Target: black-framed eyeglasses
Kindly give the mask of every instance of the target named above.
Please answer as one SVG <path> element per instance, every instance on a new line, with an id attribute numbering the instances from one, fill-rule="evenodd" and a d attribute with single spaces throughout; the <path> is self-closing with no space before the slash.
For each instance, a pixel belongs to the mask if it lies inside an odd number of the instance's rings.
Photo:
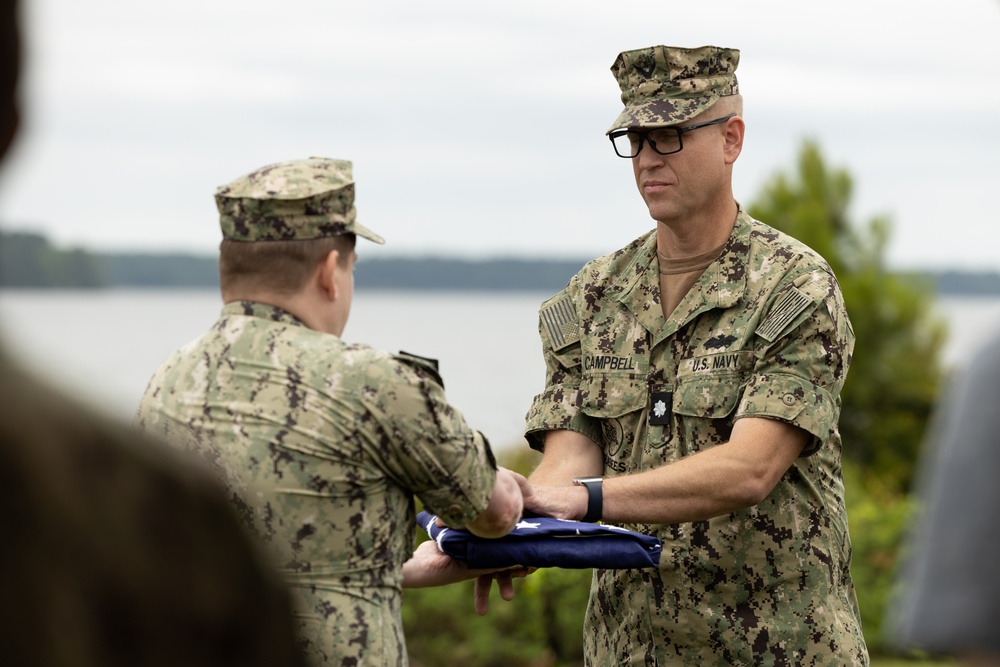
<path id="1" fill-rule="evenodd" d="M 670 155 L 681 151 L 683 147 L 683 134 L 701 128 L 722 123 L 735 116 L 735 112 L 723 117 L 687 126 L 671 126 L 642 130 L 634 130 L 622 129 L 613 131 L 608 135 L 618 156 L 624 158 L 634 158 L 639 154 L 644 144 L 648 142 L 651 149 L 659 155 Z"/>

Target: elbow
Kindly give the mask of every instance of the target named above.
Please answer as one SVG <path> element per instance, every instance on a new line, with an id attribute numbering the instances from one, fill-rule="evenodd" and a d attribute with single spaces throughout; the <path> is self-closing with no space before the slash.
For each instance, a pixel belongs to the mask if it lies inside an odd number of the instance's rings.
<path id="1" fill-rule="evenodd" d="M 764 491 L 762 487 L 747 487 L 738 500 L 738 504 L 741 509 L 752 507 L 759 504 L 761 502 L 768 496 L 769 491 Z"/>
<path id="2" fill-rule="evenodd" d="M 745 479 L 743 484 L 739 485 L 736 501 L 741 508 L 747 508 L 757 505 L 766 499 L 774 489 L 777 482 L 768 475 L 750 475 Z"/>

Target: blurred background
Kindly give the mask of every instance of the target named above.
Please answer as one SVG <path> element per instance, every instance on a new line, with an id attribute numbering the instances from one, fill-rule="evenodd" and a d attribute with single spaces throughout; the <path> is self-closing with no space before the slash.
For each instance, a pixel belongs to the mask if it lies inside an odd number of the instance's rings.
<path id="1" fill-rule="evenodd" d="M 652 226 L 626 163 L 614 155 L 604 133 L 619 111 L 619 90 L 608 69 L 619 51 L 662 43 L 691 46 L 710 43 L 742 49 L 738 74 L 746 105 L 747 140 L 734 174 L 737 198 L 756 217 L 793 234 L 827 257 L 841 282 L 858 342 L 843 400 L 842 429 L 856 580 L 869 646 L 881 665 L 918 656 L 887 656 L 881 624 L 906 526 L 918 509 L 912 484 L 936 400 L 952 373 L 973 362 L 977 344 L 1000 325 L 1000 232 L 993 209 L 1000 135 L 991 129 L 1000 109 L 998 33 L 1000 4 L 993 0 L 808 3 L 730 1 L 631 5 L 626 15 L 599 2 L 364 2 L 183 0 L 155 5 L 117 0 L 36 0 L 25 4 L 24 127 L 0 175 L 0 314 L 7 343 L 24 361 L 101 410 L 127 421 L 158 362 L 213 322 L 220 307 L 214 261 L 220 236 L 212 195 L 216 187 L 266 163 L 315 155 L 353 160 L 359 221 L 388 238 L 386 246 L 359 245 L 358 294 L 345 339 L 440 358 L 448 394 L 512 467 L 530 471 L 535 459 L 520 436 L 524 413 L 543 382 L 536 309 L 589 259 L 618 248 Z M 580 629 L 590 572 L 552 570 L 521 581 L 516 603 L 496 605 L 487 620 L 472 616 L 468 587 L 409 592 L 405 609 L 412 660 L 417 665 L 573 665 L 580 661 Z"/>

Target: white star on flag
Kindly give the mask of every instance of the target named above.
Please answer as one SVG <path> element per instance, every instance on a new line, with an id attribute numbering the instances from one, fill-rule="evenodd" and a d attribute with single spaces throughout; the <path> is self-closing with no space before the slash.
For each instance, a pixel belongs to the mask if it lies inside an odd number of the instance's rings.
<path id="1" fill-rule="evenodd" d="M 518 522 L 515 528 L 538 528 L 540 525 L 540 523 L 534 523 L 522 520 Z"/>
<path id="2" fill-rule="evenodd" d="M 654 408 L 654 413 L 656 417 L 663 417 L 666 412 L 666 407 L 665 403 L 661 400 L 660 400 L 655 403 Z"/>

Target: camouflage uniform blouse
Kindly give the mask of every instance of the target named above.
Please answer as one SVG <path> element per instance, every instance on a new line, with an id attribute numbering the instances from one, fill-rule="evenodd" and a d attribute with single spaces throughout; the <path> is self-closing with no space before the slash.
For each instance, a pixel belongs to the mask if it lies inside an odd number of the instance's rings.
<path id="1" fill-rule="evenodd" d="M 583 433 L 603 449 L 605 477 L 650 470 L 728 441 L 736 418 L 769 417 L 793 424 L 813 435 L 805 451 L 764 501 L 753 507 L 707 521 L 669 525 L 628 525 L 633 530 L 657 534 L 665 542 L 659 570 L 595 571 L 584 636 L 588 665 L 833 665 L 868 664 L 849 567 L 851 552 L 840 463 L 839 396 L 852 354 L 854 337 L 837 282 L 826 262 L 811 249 L 740 212 L 728 244 L 666 321 L 661 312 L 655 231 L 584 267 L 561 293 L 542 304 L 540 328 L 547 368 L 547 387 L 534 401 L 527 418 L 528 441 L 539 450 L 545 430 L 568 429 Z"/>
<path id="2" fill-rule="evenodd" d="M 302 632 L 316 664 L 407 665 L 400 611 L 402 566 L 413 550 L 415 521 L 413 494 L 453 526 L 468 523 L 486 508 L 495 478 L 495 464 L 487 442 L 446 402 L 441 381 L 432 364 L 416 358 L 390 355 L 313 330 L 282 309 L 258 303 L 242 302 L 225 305 L 219 322 L 205 335 L 178 351 L 159 368 L 147 389 L 135 420 L 139 426 L 200 453 L 225 481 L 245 521 L 274 549 L 283 573 L 299 595 Z"/>

